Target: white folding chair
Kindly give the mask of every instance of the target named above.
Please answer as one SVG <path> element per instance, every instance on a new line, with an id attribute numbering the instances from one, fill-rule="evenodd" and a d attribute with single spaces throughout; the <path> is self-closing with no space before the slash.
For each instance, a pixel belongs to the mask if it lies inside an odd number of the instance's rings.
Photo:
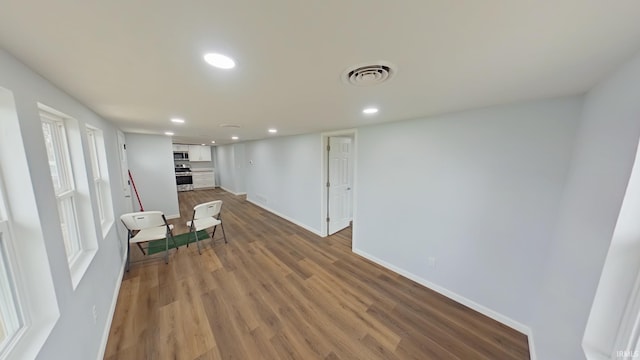
<path id="1" fill-rule="evenodd" d="M 120 218 L 128 232 L 127 263 L 127 272 L 131 263 L 130 256 L 130 248 L 132 243 L 136 243 L 144 255 L 146 254 L 143 248 L 140 244 L 151 241 L 165 239 L 165 263 L 168 263 L 168 239 L 170 238 L 177 250 L 177 247 L 172 233 L 173 225 L 168 224 L 163 213 L 159 211 L 145 211 L 139 212 L 123 214 Z"/>
<path id="2" fill-rule="evenodd" d="M 201 249 L 199 244 L 198 231 L 214 227 L 211 236 L 212 241 L 213 241 L 216 228 L 219 224 L 222 229 L 225 243 L 227 243 L 226 233 L 225 233 L 220 214 L 222 205 L 223 204 L 222 200 L 213 201 L 204 203 L 195 206 L 192 218 L 192 220 L 187 222 L 187 225 L 194 234 L 199 253 L 201 254 Z"/>

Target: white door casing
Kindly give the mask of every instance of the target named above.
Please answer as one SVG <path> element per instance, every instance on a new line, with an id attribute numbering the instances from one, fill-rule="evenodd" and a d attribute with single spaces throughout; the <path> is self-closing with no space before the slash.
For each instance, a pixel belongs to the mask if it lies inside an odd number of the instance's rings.
<path id="1" fill-rule="evenodd" d="M 131 196 L 131 188 L 129 180 L 129 174 L 127 154 L 125 136 L 122 131 L 117 131 L 117 140 L 118 144 L 119 160 L 121 171 L 122 193 L 125 199 L 126 199 L 125 204 L 127 204 L 127 212 L 133 212 L 133 206 Z"/>
<path id="2" fill-rule="evenodd" d="M 327 171 L 328 171 L 328 185 L 327 189 L 328 193 L 328 235 L 333 234 L 349 226 L 352 216 L 352 165 L 352 148 L 353 142 L 351 138 L 347 137 L 329 137 L 329 145 Z"/>

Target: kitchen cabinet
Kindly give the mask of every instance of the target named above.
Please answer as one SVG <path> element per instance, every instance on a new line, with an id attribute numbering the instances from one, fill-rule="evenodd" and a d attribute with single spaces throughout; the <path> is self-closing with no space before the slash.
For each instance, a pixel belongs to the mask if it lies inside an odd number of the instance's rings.
<path id="1" fill-rule="evenodd" d="M 211 170 L 206 170 L 192 169 L 193 189 L 214 188 L 216 186 L 215 181 L 215 172 Z"/>
<path id="2" fill-rule="evenodd" d="M 173 144 L 173 151 L 176 152 L 188 152 L 189 150 L 189 145 Z"/>
<path id="3" fill-rule="evenodd" d="M 212 159 L 211 154 L 211 150 L 210 146 L 194 145 L 188 145 L 189 158 L 190 162 L 199 162 L 197 161 L 203 162 L 208 161 L 209 163 Z"/>

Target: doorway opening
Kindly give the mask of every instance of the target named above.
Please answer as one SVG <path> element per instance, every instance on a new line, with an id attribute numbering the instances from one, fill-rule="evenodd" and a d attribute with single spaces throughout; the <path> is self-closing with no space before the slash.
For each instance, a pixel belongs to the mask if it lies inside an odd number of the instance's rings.
<path id="1" fill-rule="evenodd" d="M 356 143 L 357 135 L 356 130 L 344 130 L 346 131 L 323 133 L 322 170 L 322 199 L 323 203 L 322 212 L 323 233 L 328 236 L 333 236 L 335 240 L 352 248 L 354 224 L 355 205 L 356 153 Z"/>

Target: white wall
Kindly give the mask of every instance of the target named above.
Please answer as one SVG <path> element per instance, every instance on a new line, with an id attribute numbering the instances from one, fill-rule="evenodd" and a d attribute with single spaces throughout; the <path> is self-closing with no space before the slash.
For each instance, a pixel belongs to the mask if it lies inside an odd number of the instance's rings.
<path id="1" fill-rule="evenodd" d="M 580 98 L 559 99 L 496 107 L 437 117 L 365 127 L 358 130 L 357 189 L 354 250 L 380 260 L 403 272 L 452 292 L 524 325 L 531 321 L 531 310 L 545 266 L 558 207 L 567 173 L 581 105 Z M 436 257 L 436 267 L 428 267 L 428 257 Z"/>
<path id="2" fill-rule="evenodd" d="M 250 142 L 245 143 L 245 161 L 247 165 L 245 171 L 246 187 L 248 200 L 268 209 L 316 233 L 321 233 L 320 215 L 321 201 L 321 169 L 320 165 L 321 151 L 321 136 L 317 134 L 304 135 L 276 138 Z"/>
<path id="3" fill-rule="evenodd" d="M 51 274 L 60 311 L 60 316 L 38 357 L 42 359 L 62 359 L 77 360 L 94 359 L 98 356 L 103 336 L 109 321 L 108 317 L 114 294 L 120 282 L 119 274 L 122 268 L 119 242 L 123 241 L 123 235 L 114 225 L 103 240 L 99 224 L 95 229 L 98 239 L 98 251 L 75 290 L 72 285 L 57 212 L 48 210 L 56 208 L 55 199 L 41 127 L 37 104 L 41 102 L 75 118 L 83 127 L 85 123 L 103 130 L 111 180 L 111 191 L 114 197 L 114 210 L 117 216 L 124 207 L 121 187 L 118 180 L 119 168 L 115 127 L 29 69 L 0 48 L 0 86 L 7 88 L 14 93 L 24 148 L 15 151 L 27 150 L 26 157 L 29 167 L 29 174 L 33 183 L 33 192 L 39 212 Z M 92 307 L 95 303 L 97 313 L 97 325 L 93 322 Z"/>
<path id="4" fill-rule="evenodd" d="M 216 159 L 217 175 L 219 178 L 219 186 L 224 189 L 233 193 L 239 193 L 236 189 L 236 175 L 235 168 L 234 145 L 216 146 Z"/>
<path id="5" fill-rule="evenodd" d="M 582 120 L 566 188 L 562 201 L 553 243 L 539 302 L 534 314 L 533 328 L 537 351 L 540 359 L 583 359 L 580 344 L 596 289 L 607 253 L 632 167 L 640 133 L 640 54 L 588 93 L 585 99 Z"/>
<path id="6" fill-rule="evenodd" d="M 163 212 L 168 219 L 180 216 L 174 167 L 171 137 L 164 136 L 125 133 L 127 149 L 128 164 L 138 192 L 145 210 L 158 210 Z M 140 209 L 134 194 L 132 194 L 135 212 Z"/>
<path id="7" fill-rule="evenodd" d="M 233 155 L 234 162 L 233 160 L 235 179 L 235 184 L 233 188 L 235 189 L 235 193 L 240 194 L 246 194 L 246 170 L 245 147 L 245 143 L 235 144 L 233 146 L 234 157 Z"/>
<path id="8" fill-rule="evenodd" d="M 246 193 L 246 176 L 245 172 L 247 167 L 245 157 L 245 143 L 239 143 L 220 146 L 217 146 L 215 152 L 215 162 L 217 169 L 218 185 L 225 190 L 237 195 L 241 195 Z"/>
<path id="9" fill-rule="evenodd" d="M 190 164 L 191 169 L 201 169 L 205 168 L 208 169 L 215 168 L 214 163 L 213 161 L 202 161 L 194 162 L 192 161 L 188 164 Z"/>

